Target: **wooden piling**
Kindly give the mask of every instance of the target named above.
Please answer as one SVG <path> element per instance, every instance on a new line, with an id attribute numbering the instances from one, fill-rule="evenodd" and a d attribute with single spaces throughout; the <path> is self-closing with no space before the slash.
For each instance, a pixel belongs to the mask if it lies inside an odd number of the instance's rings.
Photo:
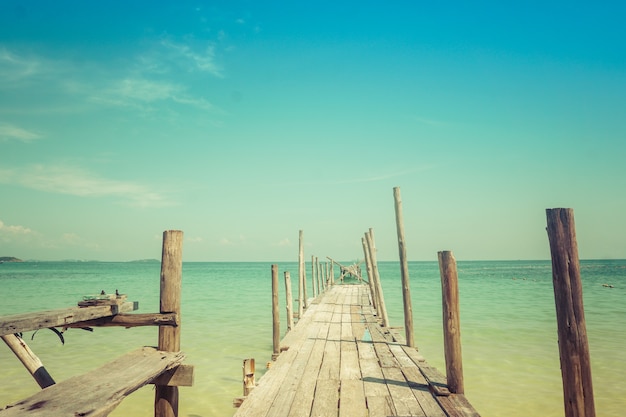
<path id="1" fill-rule="evenodd" d="M 400 191 L 400 187 L 395 187 L 393 190 L 395 206 L 396 221 L 398 242 L 403 296 L 404 316 L 406 343 L 408 347 L 415 347 L 414 339 L 413 318 L 408 265 L 406 254 L 403 219 L 402 205 Z"/>
<path id="2" fill-rule="evenodd" d="M 373 274 L 371 265 L 371 261 L 369 253 L 369 249 L 368 247 L 367 240 L 365 237 L 361 238 L 363 249 L 366 267 L 366 271 L 368 276 L 368 284 L 370 288 L 370 292 L 372 297 L 372 304 L 375 310 L 377 307 L 377 299 L 375 289 Z"/>
<path id="3" fill-rule="evenodd" d="M 304 304 L 303 298 L 305 298 L 304 294 L 305 280 L 306 279 L 305 274 L 304 250 L 303 247 L 303 232 L 301 229 L 299 232 L 299 272 L 298 295 L 298 317 L 299 319 L 303 316 Z"/>
<path id="4" fill-rule="evenodd" d="M 54 380 L 43 365 L 41 361 L 31 350 L 21 337 L 13 334 L 0 336 L 2 339 L 22 363 L 33 377 L 37 383 L 42 389 L 55 384 Z"/>
<path id="5" fill-rule="evenodd" d="M 456 263 L 453 253 L 450 251 L 440 251 L 438 255 L 441 279 L 442 291 L 443 322 L 444 344 L 444 349 L 446 366 L 447 384 L 450 392 L 456 394 L 464 394 L 464 386 L 461 342 L 460 333 L 460 312 L 458 288 L 458 279 Z"/>
<path id="6" fill-rule="evenodd" d="M 182 260 L 183 232 L 178 230 L 171 230 L 163 232 L 162 258 L 160 280 L 160 313 L 176 313 L 180 319 L 181 306 Z M 178 417 L 178 386 L 155 385 L 155 417 Z M 175 352 L 180 351 L 180 326 L 159 326 L 158 349 L 162 351 Z"/>
<path id="7" fill-rule="evenodd" d="M 372 270 L 374 278 L 375 278 L 374 283 L 376 287 L 377 304 L 378 308 L 377 310 L 378 314 L 382 321 L 382 325 L 386 327 L 389 326 L 389 321 L 388 317 L 384 298 L 383 291 L 377 266 L 377 259 L 374 235 L 373 229 L 371 227 L 368 233 L 366 233 L 366 237 L 368 242 L 368 246 L 370 258 L 372 265 Z"/>
<path id="8" fill-rule="evenodd" d="M 313 297 L 316 297 L 317 293 L 316 288 L 316 258 L 313 254 L 311 257 L 311 273 Z"/>
<path id="9" fill-rule="evenodd" d="M 290 272 L 286 271 L 284 273 L 285 284 L 286 300 L 287 329 L 287 331 L 292 330 L 294 325 L 293 316 L 293 307 L 292 294 L 291 283 Z"/>
<path id="10" fill-rule="evenodd" d="M 273 352 L 272 359 L 275 360 L 279 356 L 280 350 L 280 331 L 279 324 L 280 318 L 279 314 L 278 293 L 278 266 L 272 263 L 271 268 L 272 290 L 272 305 L 273 327 Z"/>
<path id="11" fill-rule="evenodd" d="M 243 395 L 248 396 L 253 389 L 254 389 L 256 385 L 255 378 L 255 359 L 253 358 L 243 360 Z"/>
<path id="12" fill-rule="evenodd" d="M 582 284 L 580 273 L 580 265 L 576 237 L 573 209 L 567 208 L 546 209 L 548 235 L 552 261 L 552 271 L 556 310 L 561 370 L 563 383 L 565 417 L 595 417 L 595 410 L 590 359 L 583 305 Z"/>

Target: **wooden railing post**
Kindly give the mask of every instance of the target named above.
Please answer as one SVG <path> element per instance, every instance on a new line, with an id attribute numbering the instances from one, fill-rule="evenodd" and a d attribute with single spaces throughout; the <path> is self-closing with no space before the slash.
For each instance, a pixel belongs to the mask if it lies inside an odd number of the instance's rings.
<path id="1" fill-rule="evenodd" d="M 552 261 L 552 271 L 556 310 L 560 359 L 563 386 L 565 413 L 566 417 L 595 417 L 595 410 L 590 359 L 583 305 L 582 285 L 573 210 L 568 208 L 546 209 L 547 221 L 547 229 Z"/>
<path id="2" fill-rule="evenodd" d="M 298 299 L 298 319 L 302 318 L 304 307 L 304 303 L 303 298 L 305 298 L 304 293 L 304 288 L 306 284 L 305 279 L 306 272 L 305 271 L 304 253 L 303 244 L 303 232 L 301 229 L 299 232 L 299 268 Z"/>
<path id="3" fill-rule="evenodd" d="M 312 287 L 313 297 L 316 297 L 317 294 L 316 289 L 316 261 L 315 262 L 316 258 L 313 254 L 311 257 L 311 271 Z"/>
<path id="4" fill-rule="evenodd" d="M 182 273 L 182 255 L 183 231 L 171 230 L 163 232 L 162 258 L 160 280 L 160 313 L 176 313 L 180 321 Z M 178 386 L 155 385 L 155 417 L 178 417 Z M 180 324 L 176 326 L 159 326 L 158 349 L 163 351 L 176 352 L 180 351 Z"/>
<path id="5" fill-rule="evenodd" d="M 389 322 L 381 283 L 377 265 L 377 257 L 373 230 L 371 227 L 368 233 L 366 233 L 370 258 L 372 265 L 372 270 L 374 278 L 374 283 L 376 287 L 377 305 L 378 306 L 377 310 L 378 314 L 382 321 L 382 325 L 385 327 L 389 327 Z"/>
<path id="6" fill-rule="evenodd" d="M 408 263 L 406 255 L 406 251 L 403 220 L 402 205 L 399 186 L 393 189 L 394 196 L 396 220 L 401 274 L 403 296 L 404 316 L 406 343 L 408 347 L 414 347 L 413 318 L 410 289 Z"/>
<path id="7" fill-rule="evenodd" d="M 458 287 L 458 279 L 456 261 L 451 251 L 440 251 L 438 255 L 440 270 L 442 290 L 443 323 L 444 343 L 444 348 L 446 367 L 447 382 L 449 391 L 453 393 L 460 394 L 464 394 L 464 386 L 461 343 L 460 332 L 460 313 Z"/>
<path id="8" fill-rule="evenodd" d="M 293 305 L 291 283 L 290 272 L 286 271 L 284 273 L 285 284 L 286 300 L 287 327 L 287 331 L 292 330 L 294 325 L 293 316 Z"/>
<path id="9" fill-rule="evenodd" d="M 372 299 L 372 304 L 374 309 L 377 309 L 377 305 L 376 288 L 374 284 L 374 280 L 368 246 L 366 237 L 361 238 L 362 243 L 365 261 L 368 278 L 368 284 L 370 288 L 370 291 Z"/>
<path id="10" fill-rule="evenodd" d="M 279 326 L 280 318 L 279 312 L 278 293 L 278 266 L 272 263 L 271 268 L 272 290 L 272 306 L 273 328 L 273 352 L 272 359 L 275 360 L 279 356 L 280 350 L 280 330 Z"/>

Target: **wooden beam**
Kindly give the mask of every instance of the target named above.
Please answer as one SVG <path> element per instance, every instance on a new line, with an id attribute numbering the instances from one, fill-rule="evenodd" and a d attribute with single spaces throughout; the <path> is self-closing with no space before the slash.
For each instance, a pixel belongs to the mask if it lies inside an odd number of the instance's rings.
<path id="1" fill-rule="evenodd" d="M 77 307 L 20 314 L 0 317 L 0 336 L 36 330 L 53 327 L 65 327 L 74 323 L 97 319 L 103 317 L 113 316 L 119 313 L 132 311 L 137 308 L 137 304 L 132 302 L 126 302 L 120 305 L 112 305 L 85 307 Z"/>
<path id="2" fill-rule="evenodd" d="M 124 327 L 128 328 L 132 327 L 151 326 L 177 326 L 180 324 L 179 317 L 176 313 L 147 313 L 145 314 L 120 314 L 113 316 L 105 317 L 93 320 L 74 323 L 65 327 L 71 328 L 94 327 Z"/>

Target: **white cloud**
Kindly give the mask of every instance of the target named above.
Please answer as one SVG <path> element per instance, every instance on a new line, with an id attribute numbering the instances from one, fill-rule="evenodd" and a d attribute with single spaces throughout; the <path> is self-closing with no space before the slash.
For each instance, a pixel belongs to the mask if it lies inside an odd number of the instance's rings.
<path id="1" fill-rule="evenodd" d="M 166 82 L 157 82 L 141 79 L 123 79 L 125 80 L 118 81 L 110 92 L 112 95 L 134 100 L 149 102 L 171 98 L 173 94 L 179 93 L 182 89 L 182 87 Z"/>
<path id="2" fill-rule="evenodd" d="M 30 142 L 37 139 L 41 138 L 41 135 L 21 128 L 7 123 L 0 122 L 0 141 L 17 140 L 25 142 Z"/>
<path id="3" fill-rule="evenodd" d="M 173 205 L 163 194 L 152 190 L 146 186 L 129 181 L 114 180 L 103 178 L 80 168 L 63 166 L 32 165 L 26 168 L 0 170 L 0 182 L 16 184 L 29 188 L 48 192 L 95 198 L 108 197 L 116 197 L 127 205 L 142 207 L 155 207 Z"/>
<path id="4" fill-rule="evenodd" d="M 33 75 L 38 73 L 43 66 L 40 60 L 34 58 L 21 56 L 10 51 L 3 46 L 0 50 L 0 78 L 8 85 L 7 81 L 12 82 L 33 76 Z"/>
<path id="5" fill-rule="evenodd" d="M 201 97 L 194 97 L 187 94 L 184 86 L 164 81 L 156 81 L 140 78 L 127 78 L 113 82 L 109 88 L 91 96 L 92 101 L 114 106 L 137 108 L 145 111 L 152 110 L 151 105 L 157 105 L 158 102 L 163 102 L 168 101 L 197 108 L 204 111 L 222 113 L 222 111 L 205 99 Z"/>
<path id="6" fill-rule="evenodd" d="M 222 79 L 223 75 L 221 70 L 215 61 L 215 46 L 212 44 L 208 44 L 203 51 L 194 50 L 190 45 L 174 42 L 170 40 L 164 40 L 160 43 L 169 53 L 170 60 L 178 64 L 187 64 L 187 69 L 190 71 L 198 70 L 203 72 L 207 72 Z M 222 32 L 219 36 L 225 36 Z"/>
<path id="7" fill-rule="evenodd" d="M 290 247 L 292 246 L 290 241 L 289 238 L 284 238 L 278 242 L 276 246 L 283 247 Z"/>
<path id="8" fill-rule="evenodd" d="M 35 234 L 31 229 L 20 225 L 7 225 L 2 221 L 0 219 L 0 237 L 7 237 L 7 236 L 11 237 L 20 236 L 31 236 Z"/>

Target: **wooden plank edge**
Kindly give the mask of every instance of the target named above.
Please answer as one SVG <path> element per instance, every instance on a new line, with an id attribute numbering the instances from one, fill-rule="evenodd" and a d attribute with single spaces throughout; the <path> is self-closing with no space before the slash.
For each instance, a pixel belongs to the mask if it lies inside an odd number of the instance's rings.
<path id="1" fill-rule="evenodd" d="M 172 386 L 193 386 L 194 380 L 194 366 L 187 364 L 181 364 L 171 369 L 167 370 L 148 383 L 150 384 Z"/>

